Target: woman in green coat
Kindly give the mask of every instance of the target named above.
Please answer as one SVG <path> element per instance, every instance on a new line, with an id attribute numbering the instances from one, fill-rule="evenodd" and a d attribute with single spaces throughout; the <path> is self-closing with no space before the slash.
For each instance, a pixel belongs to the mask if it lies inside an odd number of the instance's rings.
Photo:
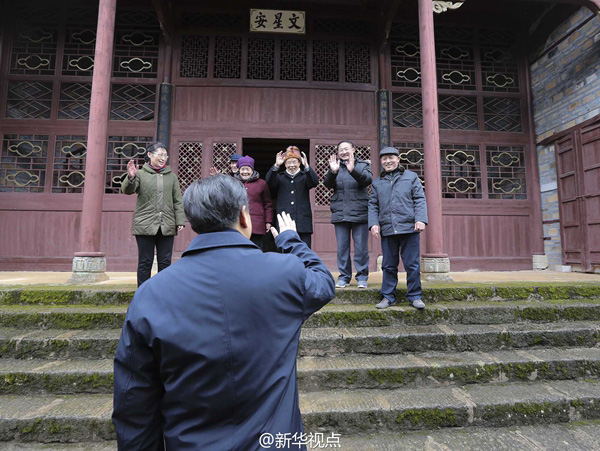
<path id="1" fill-rule="evenodd" d="M 183 211 L 181 190 L 176 176 L 166 164 L 168 157 L 166 146 L 161 141 L 148 145 L 146 162 L 140 170 L 133 159 L 129 161 L 127 167 L 127 175 L 122 182 L 121 191 L 125 194 L 138 194 L 133 220 L 133 234 L 136 238 L 138 249 L 138 260 L 137 279 L 138 287 L 150 277 L 155 247 L 159 272 L 171 264 L 174 236 L 185 226 L 185 216 Z"/>

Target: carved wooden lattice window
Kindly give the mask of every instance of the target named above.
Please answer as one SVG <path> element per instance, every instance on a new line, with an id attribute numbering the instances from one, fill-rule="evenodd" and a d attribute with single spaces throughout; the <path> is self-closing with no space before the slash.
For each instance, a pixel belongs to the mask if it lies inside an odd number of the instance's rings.
<path id="1" fill-rule="evenodd" d="M 518 62 L 516 57 L 511 49 L 514 44 L 515 38 L 514 33 L 510 30 L 486 30 L 486 32 L 481 34 L 481 46 L 480 50 L 481 60 L 481 78 L 484 91 L 507 92 L 519 92 L 519 83 Z"/>
<path id="2" fill-rule="evenodd" d="M 228 37 L 218 36 L 215 40 L 214 74 L 214 78 L 228 78 L 239 79 L 241 76 L 241 65 L 242 43 L 242 39 L 238 37 Z"/>
<path id="3" fill-rule="evenodd" d="M 212 167 L 214 167 L 220 172 L 226 174 L 229 172 L 229 164 L 232 154 L 236 153 L 237 146 L 237 142 L 214 142 L 213 145 Z"/>
<path id="4" fill-rule="evenodd" d="M 56 29 L 46 28 L 26 28 L 14 34 L 14 39 L 11 56 L 10 70 L 10 74 L 31 75 L 53 75 L 55 70 L 56 62 L 57 40 L 57 33 Z"/>
<path id="5" fill-rule="evenodd" d="M 253 38 L 249 38 L 248 43 L 247 77 L 249 79 L 264 80 L 274 80 L 275 51 L 275 42 L 273 39 Z"/>
<path id="6" fill-rule="evenodd" d="M 86 136 L 58 135 L 56 138 L 52 186 L 52 193 L 82 193 L 84 184 L 85 174 L 85 164 L 87 149 Z"/>
<path id="7" fill-rule="evenodd" d="M 118 77 L 149 78 L 157 78 L 159 39 L 159 34 L 158 30 L 149 30 L 117 29 L 115 35 L 115 40 L 113 76 Z"/>
<path id="8" fill-rule="evenodd" d="M 326 188 L 323 184 L 324 175 L 329 170 L 329 161 L 330 155 L 335 154 L 337 151 L 336 145 L 315 145 L 315 167 L 313 168 L 319 177 L 319 182 L 315 190 L 315 205 L 320 206 L 328 206 L 330 203 L 330 198 L 332 193 L 331 189 Z"/>
<path id="9" fill-rule="evenodd" d="M 370 47 L 368 43 L 345 42 L 345 82 L 362 83 L 371 83 L 370 52 Z"/>
<path id="10" fill-rule="evenodd" d="M 182 25 L 204 29 L 227 29 L 239 31 L 242 29 L 242 18 L 240 15 L 216 13 L 203 13 L 185 12 L 182 16 Z"/>
<path id="11" fill-rule="evenodd" d="M 280 76 L 280 80 L 299 81 L 307 81 L 307 42 L 303 40 L 295 40 L 283 39 L 281 43 Z"/>
<path id="12" fill-rule="evenodd" d="M 183 36 L 182 41 L 182 49 L 180 73 L 181 77 L 200 78 L 206 78 L 208 74 L 209 36 Z"/>
<path id="13" fill-rule="evenodd" d="M 392 122 L 394 127 L 403 127 L 422 128 L 423 124 L 422 99 L 421 94 L 408 94 L 392 93 Z"/>
<path id="14" fill-rule="evenodd" d="M 483 97 L 484 107 L 485 130 L 489 131 L 518 132 L 522 132 L 521 117 L 521 113 L 520 100 L 512 98 L 488 97 Z"/>
<path id="15" fill-rule="evenodd" d="M 400 163 L 403 167 L 416 173 L 424 186 L 425 185 L 424 166 L 424 158 L 423 143 L 415 143 L 399 142 L 392 145 L 399 150 L 400 156 L 399 154 Z"/>
<path id="16" fill-rule="evenodd" d="M 476 97 L 464 96 L 447 96 L 441 95 L 438 97 L 439 109 L 439 123 L 441 129 L 478 130 L 478 124 L 477 101 Z"/>
<path id="17" fill-rule="evenodd" d="M 4 134 L 2 144 L 2 164 L 0 167 L 0 191 L 5 192 L 22 192 L 39 193 L 44 191 L 45 178 L 47 161 L 48 141 L 49 135 L 30 135 Z"/>
<path id="18" fill-rule="evenodd" d="M 333 17 L 322 17 L 314 20 L 313 26 L 316 33 L 327 33 L 339 35 L 368 36 L 372 36 L 373 30 L 372 24 L 370 22 L 364 21 L 344 19 Z"/>
<path id="19" fill-rule="evenodd" d="M 153 85 L 129 85 L 113 84 L 112 87 L 110 120 L 117 120 L 148 121 L 154 120 L 154 114 L 156 94 L 156 87 Z"/>
<path id="20" fill-rule="evenodd" d="M 109 136 L 108 141 L 108 148 L 105 193 L 119 193 L 122 181 L 127 175 L 127 171 L 126 167 L 129 160 L 133 159 L 141 166 L 144 162 L 144 157 L 146 153 L 147 144 L 152 141 L 152 137 L 136 136 Z"/>
<path id="21" fill-rule="evenodd" d="M 85 120 L 89 119 L 91 96 L 91 83 L 61 83 L 61 89 L 59 101 L 59 111 L 58 115 L 59 119 L 80 119 Z"/>
<path id="22" fill-rule="evenodd" d="M 179 181 L 182 192 L 194 181 L 201 178 L 201 172 L 202 152 L 203 146 L 202 142 L 179 142 L 179 152 L 178 173 Z"/>
<path id="23" fill-rule="evenodd" d="M 524 153 L 523 147 L 511 146 L 486 146 L 486 153 L 488 180 L 488 190 L 490 199 L 526 199 L 526 173 Z"/>
<path id="24" fill-rule="evenodd" d="M 96 30 L 91 28 L 67 29 L 66 33 L 62 66 L 62 75 L 85 76 L 91 76 L 93 71 L 96 36 Z"/>
<path id="25" fill-rule="evenodd" d="M 52 89 L 52 82 L 30 82 L 10 81 L 8 88 L 6 114 L 6 118 L 25 119 L 49 119 L 51 115 Z"/>
<path id="26" fill-rule="evenodd" d="M 436 27 L 435 35 L 436 39 L 436 61 L 438 85 L 439 89 L 468 90 L 472 90 L 476 89 L 475 65 L 473 47 L 473 32 L 469 29 L 464 29 L 457 27 Z"/>
<path id="27" fill-rule="evenodd" d="M 441 146 L 441 158 L 442 194 L 444 198 L 461 198 L 478 199 L 482 198 L 480 156 L 478 146 L 468 145 L 449 145 L 445 144 Z"/>
<path id="28" fill-rule="evenodd" d="M 313 81 L 320 81 L 335 82 L 339 81 L 339 57 L 338 42 L 334 41 L 313 41 Z"/>
<path id="29" fill-rule="evenodd" d="M 418 28 L 412 25 L 402 24 L 394 24 L 391 29 L 390 38 L 391 68 L 392 74 L 392 86 L 403 87 L 421 87 L 420 57 Z"/>

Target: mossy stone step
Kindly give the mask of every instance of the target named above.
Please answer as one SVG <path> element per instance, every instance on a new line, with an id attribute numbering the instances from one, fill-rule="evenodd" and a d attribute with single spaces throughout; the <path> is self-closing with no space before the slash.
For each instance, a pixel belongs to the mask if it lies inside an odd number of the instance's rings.
<path id="1" fill-rule="evenodd" d="M 77 358 L 88 359 L 113 359 L 119 340 L 121 329 L 102 329 L 80 330 L 56 329 L 30 331 L 12 328 L 0 328 L 0 358 L 33 359 L 73 359 Z"/>
<path id="2" fill-rule="evenodd" d="M 123 325 L 128 306 L 104 306 L 76 305 L 74 306 L 6 306 L 0 307 L 0 327 L 17 327 L 25 329 L 39 328 L 44 329 L 54 328 L 59 329 L 94 329 L 119 328 Z"/>
<path id="3" fill-rule="evenodd" d="M 600 321 L 600 299 L 584 300 L 477 302 L 451 302 L 434 304 L 420 311 L 408 306 L 398 306 L 379 311 L 373 305 L 357 304 L 328 305 L 310 317 L 303 327 L 372 327 L 400 325 L 461 324 L 495 324 L 517 322 L 588 321 Z M 57 306 L 29 306 L 14 305 L 0 307 L 0 327 L 16 327 L 26 329 L 89 329 L 120 328 L 123 324 L 128 305 L 99 306 L 87 305 Z"/>
<path id="4" fill-rule="evenodd" d="M 4 359 L 0 360 L 0 394 L 52 394 L 113 393 L 113 359 L 91 360 L 52 360 L 30 359 Z"/>
<path id="5" fill-rule="evenodd" d="M 12 395 L 0 396 L 0 441 L 47 442 L 95 442 L 115 439 L 114 428 L 111 421 L 111 417 L 113 405 L 112 395 L 91 395 L 46 396 L 22 396 Z"/>
<path id="6" fill-rule="evenodd" d="M 584 300 L 526 301 L 514 301 L 498 302 L 490 301 L 468 302 L 449 302 L 432 304 L 423 310 L 417 310 L 405 304 L 401 304 L 384 310 L 376 309 L 374 305 L 354 304 L 328 305 L 311 316 L 305 323 L 304 327 L 374 327 L 398 325 L 465 324 L 496 324 L 516 322 L 591 321 L 600 321 L 600 299 Z"/>
<path id="7" fill-rule="evenodd" d="M 300 335 L 299 355 L 333 355 L 357 353 L 362 354 L 391 354 L 433 351 L 461 352 L 536 347 L 565 347 L 569 346 L 592 347 L 600 344 L 600 327 L 597 322 L 566 322 L 538 324 L 452 325 L 411 326 L 336 328 L 304 328 Z M 0 358 L 95 359 L 112 358 L 116 349 L 120 335 L 121 329 L 98 329 L 76 330 L 59 329 L 27 330 L 11 328 L 0 328 Z"/>
<path id="8" fill-rule="evenodd" d="M 0 450 L 5 451 L 118 451 L 117 442 L 108 440 L 103 442 L 68 443 L 35 443 L 13 442 L 6 442 L 0 445 Z"/>
<path id="9" fill-rule="evenodd" d="M 346 390 L 303 393 L 299 396 L 305 431 L 341 434 L 341 436 L 362 433 L 390 431 L 394 432 L 445 427 L 499 426 L 526 425 L 600 419 L 600 391 L 597 382 L 556 381 L 546 383 L 519 383 L 496 385 L 469 386 L 461 388 L 424 388 L 408 390 Z M 7 395 L 0 397 L 0 441 L 77 442 L 98 442 L 114 439 L 114 429 L 111 422 L 112 395 L 27 396 Z"/>
<path id="10" fill-rule="evenodd" d="M 387 355 L 347 355 L 335 357 L 299 357 L 297 364 L 297 375 L 300 391 L 311 391 L 346 389 L 455 386 L 480 383 L 499 383 L 542 380 L 591 379 L 600 378 L 600 348 L 568 348 L 566 349 L 545 349 L 494 351 L 488 352 L 441 353 L 435 352 L 403 355 L 399 354 Z"/>
<path id="11" fill-rule="evenodd" d="M 600 345 L 600 327 L 597 322 L 565 322 L 563 323 L 528 324 L 467 325 L 456 324 L 452 325 L 406 326 L 347 328 L 304 328 L 301 334 L 299 355 L 337 355 L 354 353 L 363 354 L 383 354 L 416 353 L 430 351 L 459 352 L 470 351 L 486 351 L 516 348 L 543 347 L 565 347 L 569 346 L 592 347 Z"/>
<path id="12" fill-rule="evenodd" d="M 569 348 L 563 349 L 512 350 L 491 352 L 439 353 L 434 352 L 404 355 L 350 355 L 335 357 L 299 357 L 297 364 L 297 375 L 300 392 L 330 389 L 345 389 L 456 386 L 478 383 L 501 383 L 518 381 L 584 379 L 595 379 L 600 377 L 600 348 Z M 112 393 L 113 385 L 113 359 L 91 360 L 0 359 L 0 394 L 49 394 Z"/>
<path id="13" fill-rule="evenodd" d="M 526 283 L 488 284 L 454 283 L 441 285 L 430 285 L 424 284 L 423 299 L 426 303 L 458 301 L 519 300 L 540 300 L 600 298 L 600 284 L 590 283 Z M 0 287 L 0 305 L 66 305 L 81 304 L 104 305 L 120 305 L 129 303 L 136 291 L 131 287 L 124 287 L 111 289 L 99 288 L 73 288 L 62 286 L 49 286 L 12 288 Z M 379 302 L 379 286 L 374 285 L 367 289 L 346 288 L 336 290 L 336 297 L 333 303 L 353 303 L 362 304 Z M 406 289 L 401 287 L 396 292 L 396 298 L 400 303 L 406 296 Z"/>
<path id="14" fill-rule="evenodd" d="M 583 451 L 600 450 L 600 421 L 596 420 L 556 424 L 489 428 L 484 427 L 462 428 L 451 428 L 440 430 L 416 431 L 401 433 L 385 433 L 367 434 L 360 436 L 341 436 L 339 442 L 343 451 L 421 451 L 426 450 L 437 451 L 512 450 L 527 451 L 556 450 Z"/>
<path id="15" fill-rule="evenodd" d="M 390 390 L 350 390 L 326 391 L 303 393 L 300 397 L 300 404 L 305 430 L 346 435 L 362 433 L 390 431 L 399 432 L 410 430 L 473 426 L 498 427 L 554 423 L 585 420 L 595 420 L 600 418 L 600 387 L 598 382 L 572 381 L 553 381 L 529 383 L 510 383 L 498 385 L 473 385 L 460 388 L 449 387 Z"/>

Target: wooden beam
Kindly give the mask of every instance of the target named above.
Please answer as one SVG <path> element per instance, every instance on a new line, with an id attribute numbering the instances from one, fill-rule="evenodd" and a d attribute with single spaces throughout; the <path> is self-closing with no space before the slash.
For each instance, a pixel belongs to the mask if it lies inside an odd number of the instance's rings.
<path id="1" fill-rule="evenodd" d="M 380 11 L 380 15 L 377 26 L 379 30 L 376 33 L 378 49 L 379 53 L 381 53 L 385 47 L 388 39 L 392 24 L 399 6 L 402 0 L 390 0 L 386 2 L 382 2 L 382 7 Z"/>
<path id="2" fill-rule="evenodd" d="M 591 10 L 595 14 L 600 15 L 600 0 L 495 0 L 497 1 L 518 2 L 520 3 L 524 1 L 530 2 L 547 3 L 566 4 L 577 5 L 582 7 L 586 7 Z"/>
<path id="3" fill-rule="evenodd" d="M 174 17 L 173 8 L 171 0 L 151 0 L 153 6 L 157 15 L 160 25 L 162 31 L 166 41 L 168 45 L 169 44 L 174 33 Z"/>

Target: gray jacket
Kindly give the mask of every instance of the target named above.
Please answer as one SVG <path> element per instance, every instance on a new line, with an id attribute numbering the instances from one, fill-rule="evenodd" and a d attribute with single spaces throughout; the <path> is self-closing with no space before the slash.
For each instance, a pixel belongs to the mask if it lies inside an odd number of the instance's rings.
<path id="1" fill-rule="evenodd" d="M 388 236 L 398 234 L 414 233 L 414 223 L 419 222 L 428 223 L 426 200 L 422 186 L 417 174 L 400 166 L 398 170 L 388 173 L 384 171 L 372 184 L 368 213 L 368 224 L 369 228 L 376 225 L 380 225 L 380 232 L 382 236 Z"/>
<path id="2" fill-rule="evenodd" d="M 330 199 L 330 207 L 332 214 L 331 223 L 343 222 L 366 223 L 368 218 L 368 202 L 369 198 L 368 187 L 372 181 L 371 167 L 367 162 L 357 159 L 352 173 L 348 171 L 345 164 L 340 164 L 340 168 L 337 175 L 328 170 L 323 181 L 324 186 L 335 190 Z"/>

